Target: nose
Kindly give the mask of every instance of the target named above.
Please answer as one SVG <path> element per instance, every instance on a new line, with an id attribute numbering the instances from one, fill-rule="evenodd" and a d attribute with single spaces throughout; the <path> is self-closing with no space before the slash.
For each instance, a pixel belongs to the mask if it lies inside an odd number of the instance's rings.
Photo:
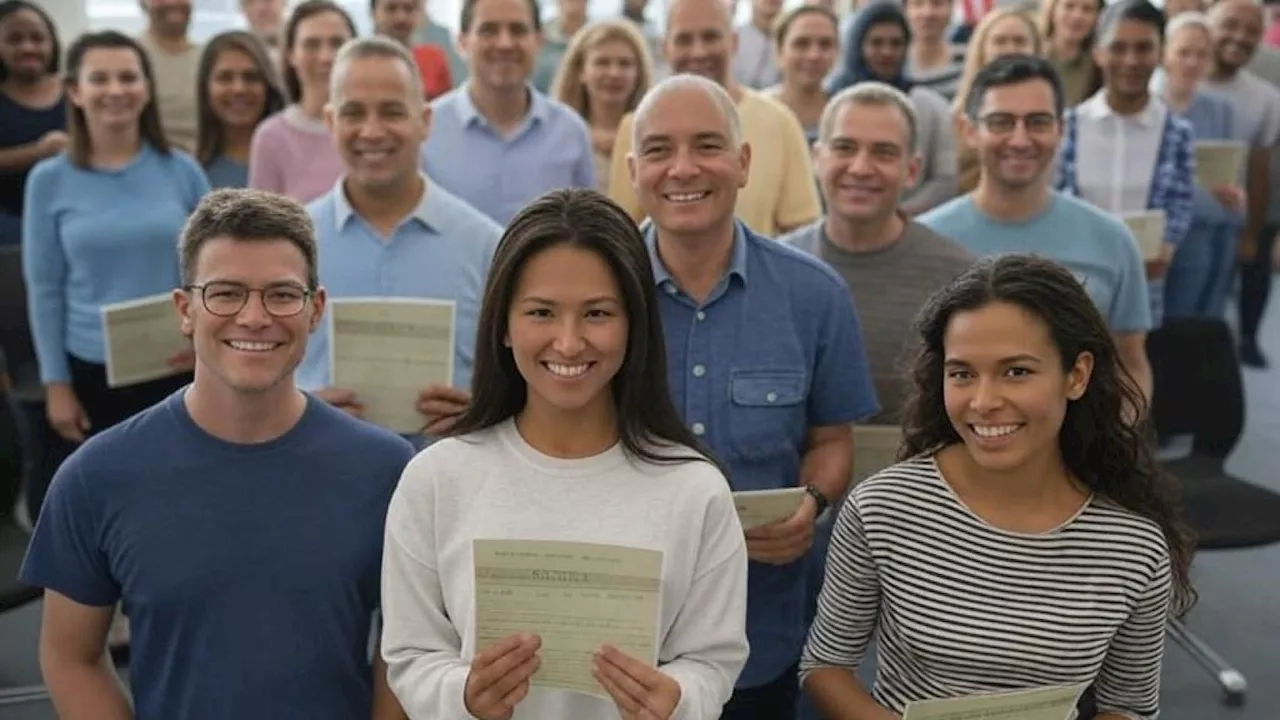
<path id="1" fill-rule="evenodd" d="M 558 355 L 567 359 L 573 357 L 582 352 L 586 344 L 582 334 L 579 321 L 575 318 L 568 318 L 559 326 L 553 344 L 553 348 Z"/>
<path id="2" fill-rule="evenodd" d="M 1003 403 L 998 387 L 993 381 L 984 378 L 978 381 L 970 400 L 971 409 L 978 414 L 986 414 L 998 409 Z"/>
<path id="3" fill-rule="evenodd" d="M 495 42 L 496 46 L 502 49 L 508 49 L 513 48 L 516 44 L 514 35 L 511 31 L 504 29 L 499 32 Z"/>
<path id="4" fill-rule="evenodd" d="M 265 306 L 265 302 L 261 293 L 251 293 L 245 305 L 237 315 L 236 320 L 237 325 L 248 328 L 262 328 L 270 325 L 272 319 Z"/>
<path id="5" fill-rule="evenodd" d="M 848 170 L 851 174 L 858 175 L 864 175 L 870 172 L 872 168 L 872 164 L 869 157 L 869 153 L 864 151 L 860 151 L 855 153 L 848 163 Z"/>
<path id="6" fill-rule="evenodd" d="M 697 164 L 688 150 L 682 148 L 675 153 L 669 171 L 670 176 L 681 179 L 696 176 L 699 170 Z"/>

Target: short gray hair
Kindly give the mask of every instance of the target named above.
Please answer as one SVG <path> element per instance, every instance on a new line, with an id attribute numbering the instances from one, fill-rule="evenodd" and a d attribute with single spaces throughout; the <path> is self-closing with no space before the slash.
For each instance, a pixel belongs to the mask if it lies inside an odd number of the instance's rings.
<path id="1" fill-rule="evenodd" d="M 1187 27 L 1194 27 L 1199 29 L 1212 38 L 1212 28 L 1208 15 L 1198 12 L 1185 12 L 1176 16 L 1169 21 L 1165 29 L 1165 35 L 1166 39 L 1171 38 L 1178 31 Z"/>
<path id="2" fill-rule="evenodd" d="M 842 90 L 829 100 L 822 113 L 819 125 L 819 140 L 824 143 L 830 138 L 837 113 L 846 106 L 889 106 L 896 107 L 903 117 L 907 132 L 907 150 L 909 155 L 916 155 L 918 140 L 918 123 L 915 108 L 910 98 L 900 90 L 883 82 L 873 81 L 864 81 Z"/>
<path id="3" fill-rule="evenodd" d="M 682 73 L 665 78 L 652 87 L 641 100 L 634 113 L 631 131 L 631 143 L 633 148 L 639 145 L 640 137 L 640 127 L 660 99 L 671 92 L 686 90 L 696 91 L 708 98 L 721 114 L 727 127 L 729 140 L 736 147 L 740 147 L 743 142 L 741 122 L 735 102 L 726 90 L 718 84 L 704 77 L 692 74 Z"/>
<path id="4" fill-rule="evenodd" d="M 409 73 L 411 96 L 425 105 L 426 100 L 419 69 L 411 54 L 401 43 L 384 36 L 357 37 L 347 41 L 340 49 L 335 59 L 330 81 L 330 97 L 331 101 L 339 96 L 339 91 L 344 81 L 348 65 L 355 60 L 369 58 L 389 58 L 403 63 Z"/>

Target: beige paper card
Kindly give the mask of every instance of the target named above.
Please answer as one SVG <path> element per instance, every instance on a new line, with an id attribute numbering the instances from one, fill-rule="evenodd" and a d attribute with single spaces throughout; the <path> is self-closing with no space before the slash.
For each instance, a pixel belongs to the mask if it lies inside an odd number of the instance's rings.
<path id="1" fill-rule="evenodd" d="M 1148 261 L 1160 259 L 1163 252 L 1167 219 L 1164 210 L 1151 210 L 1123 215 L 1122 219 L 1133 234 L 1143 259 Z"/>
<path id="2" fill-rule="evenodd" d="M 746 530 L 790 518 L 799 508 L 806 494 L 806 490 L 802 487 L 787 488 L 753 491 L 740 491 L 732 494 L 742 527 Z"/>
<path id="3" fill-rule="evenodd" d="M 1246 155 L 1246 145 L 1238 141 L 1216 140 L 1203 140 L 1195 142 L 1196 174 L 1196 182 L 1203 187 L 1212 188 L 1223 186 L 1235 186 L 1240 184 Z"/>
<path id="4" fill-rule="evenodd" d="M 190 349 L 190 340 L 182 335 L 171 294 L 165 293 L 129 301 L 105 305 L 100 308 L 105 346 L 105 361 L 108 387 L 117 388 L 177 375 L 180 371 L 169 365 L 169 358 L 182 351 Z"/>

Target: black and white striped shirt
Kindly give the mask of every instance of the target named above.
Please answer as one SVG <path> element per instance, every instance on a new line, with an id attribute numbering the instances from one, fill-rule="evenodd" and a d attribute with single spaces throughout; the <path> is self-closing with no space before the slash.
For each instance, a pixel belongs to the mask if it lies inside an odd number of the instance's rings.
<path id="1" fill-rule="evenodd" d="M 995 529 L 963 505 L 942 477 L 932 457 L 921 457 L 893 466 L 858 485 L 842 509 L 833 532 L 818 611 L 801 664 L 802 674 L 819 667 L 857 668 L 878 625 L 878 673 L 872 693 L 879 703 L 900 714 L 909 701 L 1094 681 L 1099 710 L 1145 720 L 1157 716 L 1163 640 L 1171 592 L 1170 562 L 1164 536 L 1156 524 L 1095 497 L 1062 526 L 1044 534 L 1022 534 Z"/>

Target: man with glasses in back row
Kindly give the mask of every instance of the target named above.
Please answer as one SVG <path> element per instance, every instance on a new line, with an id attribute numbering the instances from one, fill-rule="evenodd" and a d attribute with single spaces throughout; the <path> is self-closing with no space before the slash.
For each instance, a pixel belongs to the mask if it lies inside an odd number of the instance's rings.
<path id="1" fill-rule="evenodd" d="M 964 109 L 966 140 L 979 151 L 980 177 L 978 188 L 921 216 L 918 221 L 939 234 L 951 238 L 978 257 L 1006 253 L 1031 253 L 1060 262 L 1079 279 L 1107 320 L 1123 362 L 1149 401 L 1151 390 L 1151 373 L 1145 349 L 1146 336 L 1152 325 L 1145 266 L 1132 233 L 1122 221 L 1082 201 L 1052 190 L 1054 163 L 1063 134 L 1064 97 L 1060 78 L 1047 60 L 1027 55 L 1008 55 L 992 61 L 976 75 Z"/>
<path id="2" fill-rule="evenodd" d="M 385 665 L 370 645 L 373 617 L 379 605 L 383 528 L 390 496 L 413 451 L 407 441 L 299 392 L 292 377 L 325 308 L 325 291 L 317 285 L 315 239 L 307 212 L 293 201 L 252 190 L 219 190 L 205 197 L 188 221 L 180 244 L 184 288 L 173 291 L 181 331 L 193 342 L 196 363 L 193 383 L 167 399 L 84 443 L 57 471 L 20 574 L 21 582 L 46 589 L 40 651 L 42 673 L 60 717 L 141 720 L 304 717 L 310 720 L 385 720 L 404 717 L 387 686 Z M 121 600 L 132 625 L 132 658 L 129 670 L 133 708 L 104 654 L 113 609 Z"/>

